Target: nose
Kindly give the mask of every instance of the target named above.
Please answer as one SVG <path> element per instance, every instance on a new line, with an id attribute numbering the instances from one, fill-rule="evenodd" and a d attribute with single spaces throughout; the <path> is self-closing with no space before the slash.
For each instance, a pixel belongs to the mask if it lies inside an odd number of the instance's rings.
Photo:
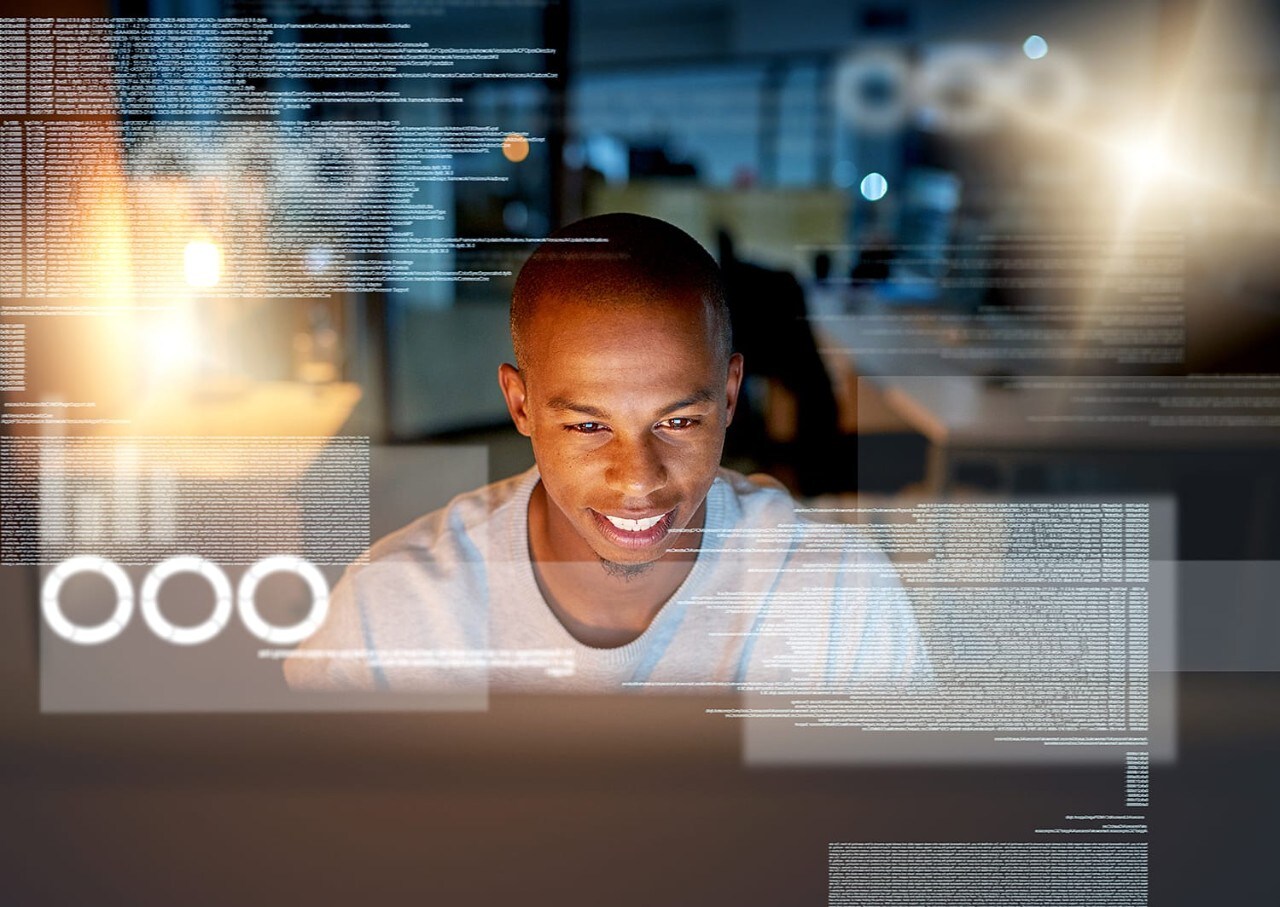
<path id="1" fill-rule="evenodd" d="M 637 439 L 615 438 L 608 446 L 610 450 L 610 459 L 606 469 L 606 481 L 611 489 L 629 499 L 644 499 L 667 484 L 668 472 L 658 447 L 661 442 L 657 438 L 643 437 Z"/>

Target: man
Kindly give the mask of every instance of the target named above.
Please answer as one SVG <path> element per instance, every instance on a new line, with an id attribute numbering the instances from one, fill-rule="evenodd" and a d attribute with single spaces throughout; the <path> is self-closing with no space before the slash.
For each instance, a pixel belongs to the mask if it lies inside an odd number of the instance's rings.
<path id="1" fill-rule="evenodd" d="M 328 624 L 285 664 L 288 681 L 296 687 L 465 688 L 478 685 L 543 690 L 771 688 L 839 691 L 852 683 L 896 681 L 920 675 L 927 665 L 909 605 L 887 560 L 847 527 L 827 527 L 824 533 L 799 521 L 782 486 L 718 468 L 727 428 L 736 412 L 744 363 L 733 351 L 729 317 L 715 261 L 688 235 L 661 220 L 619 213 L 585 219 L 562 230 L 545 242 L 520 270 L 512 298 L 511 327 L 517 364 L 499 368 L 500 386 L 517 431 L 531 439 L 536 467 L 507 481 L 456 498 L 450 504 L 377 543 L 365 563 L 351 567 L 335 590 Z M 848 528 L 846 542 L 833 546 L 830 528 Z"/>

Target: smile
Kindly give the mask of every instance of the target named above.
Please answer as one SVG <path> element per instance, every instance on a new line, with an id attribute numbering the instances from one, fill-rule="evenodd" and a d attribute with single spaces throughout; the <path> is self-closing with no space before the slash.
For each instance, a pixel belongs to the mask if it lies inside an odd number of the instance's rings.
<path id="1" fill-rule="evenodd" d="M 649 529 L 658 523 L 667 514 L 660 514 L 649 518 L 641 519 L 628 519 L 605 514 L 606 519 L 616 527 L 620 529 L 632 532 L 640 532 Z"/>
<path id="2" fill-rule="evenodd" d="M 654 545 L 667 536 L 674 522 L 675 509 L 666 512 L 644 517 L 632 518 L 605 514 L 592 510 L 592 514 L 602 534 L 617 546 L 632 549 L 643 549 Z"/>

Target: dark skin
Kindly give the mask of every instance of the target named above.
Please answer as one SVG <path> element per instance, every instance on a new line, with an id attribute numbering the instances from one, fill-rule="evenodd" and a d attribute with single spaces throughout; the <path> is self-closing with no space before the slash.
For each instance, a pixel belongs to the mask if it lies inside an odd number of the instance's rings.
<path id="1" fill-rule="evenodd" d="M 605 648 L 624 645 L 639 637 L 691 571 L 701 539 L 703 529 L 706 496 L 714 480 L 742 378 L 742 356 L 735 354 L 726 360 L 717 353 L 714 317 L 694 291 L 669 291 L 628 300 L 621 307 L 595 308 L 569 296 L 542 300 L 524 331 L 524 370 L 503 364 L 498 378 L 516 429 L 531 439 L 541 478 L 530 499 L 528 519 L 531 558 L 540 590 L 557 619 L 580 643 Z"/>

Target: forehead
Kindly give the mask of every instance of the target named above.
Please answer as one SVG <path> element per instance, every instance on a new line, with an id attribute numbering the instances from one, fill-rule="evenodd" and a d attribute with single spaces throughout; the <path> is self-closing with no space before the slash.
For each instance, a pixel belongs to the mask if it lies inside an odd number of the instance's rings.
<path id="1" fill-rule="evenodd" d="M 696 295 L 682 300 L 660 299 L 630 300 L 603 306 L 567 299 L 550 301 L 540 306 L 529 321 L 525 337 L 534 384 L 548 395 L 580 398 L 586 395 L 668 395 L 706 386 L 719 360 L 712 311 Z"/>
<path id="2" fill-rule="evenodd" d="M 714 358 L 716 353 L 714 312 L 695 291 L 683 291 L 673 294 L 615 297 L 602 303 L 567 296 L 548 298 L 540 302 L 526 325 L 523 338 L 526 347 L 538 353 L 548 352 L 557 358 L 570 352 L 626 357 L 650 346 L 687 347 L 686 353 Z"/>

